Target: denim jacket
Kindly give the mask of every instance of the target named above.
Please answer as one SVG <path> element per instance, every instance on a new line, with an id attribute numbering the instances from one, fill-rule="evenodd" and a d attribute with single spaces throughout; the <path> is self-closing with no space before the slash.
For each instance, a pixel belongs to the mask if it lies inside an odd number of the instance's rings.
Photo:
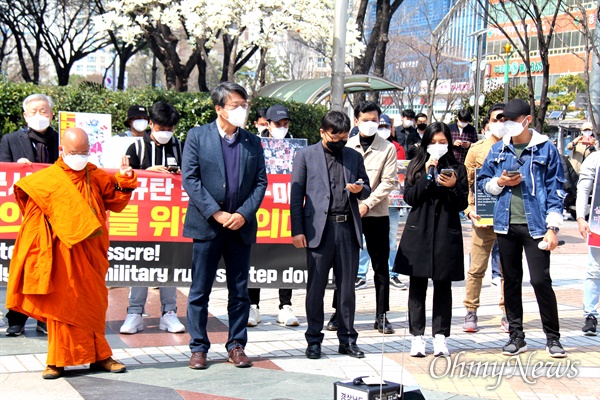
<path id="1" fill-rule="evenodd" d="M 521 188 L 528 229 L 532 238 L 539 238 L 544 236 L 550 226 L 557 227 L 561 225 L 563 220 L 562 212 L 565 194 L 563 185 L 565 181 L 563 169 L 559 157 L 559 152 L 546 136 L 531 129 L 532 136 L 531 140 L 522 153 L 521 158 L 524 162 L 519 169 L 522 176 Z M 504 170 L 511 170 L 518 166 L 516 153 L 509 136 L 505 136 L 502 141 L 495 144 L 491 149 L 483 165 L 477 184 L 479 189 L 498 197 L 494 209 L 494 232 L 502 234 L 507 234 L 510 221 L 510 204 L 512 196 L 512 189 L 508 186 L 502 187 L 497 184 L 499 178 Z"/>

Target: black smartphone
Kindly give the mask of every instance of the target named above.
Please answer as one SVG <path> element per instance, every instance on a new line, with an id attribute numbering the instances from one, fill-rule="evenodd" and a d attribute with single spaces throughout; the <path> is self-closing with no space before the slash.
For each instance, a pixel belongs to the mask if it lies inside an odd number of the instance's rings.
<path id="1" fill-rule="evenodd" d="M 453 175 L 454 171 L 453 169 L 443 169 L 439 172 L 443 175 L 451 177 Z"/>
<path id="2" fill-rule="evenodd" d="M 516 170 L 518 171 L 507 171 L 507 176 L 509 177 L 513 177 L 519 175 L 520 175 L 520 171 Z"/>
<path id="3" fill-rule="evenodd" d="M 179 171 L 179 167 L 177 166 L 171 166 L 173 165 L 169 166 L 168 165 L 167 170 L 170 172 L 177 172 Z"/>

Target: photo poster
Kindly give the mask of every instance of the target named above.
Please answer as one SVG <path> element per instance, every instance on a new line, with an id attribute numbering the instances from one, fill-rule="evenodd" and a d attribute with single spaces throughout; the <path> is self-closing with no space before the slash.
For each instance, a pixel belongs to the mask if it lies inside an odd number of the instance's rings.
<path id="1" fill-rule="evenodd" d="M 406 171 L 410 160 L 397 160 L 398 181 L 395 188 L 388 194 L 389 207 L 410 207 L 404 200 L 403 196 L 404 194 L 404 184 L 406 175 Z"/>
<path id="2" fill-rule="evenodd" d="M 90 157 L 88 160 L 99 167 L 104 167 L 103 160 L 103 149 L 106 143 L 112 137 L 111 129 L 112 127 L 110 114 L 90 113 L 59 111 L 59 132 L 61 140 L 63 134 L 66 129 L 75 127 L 83 129 L 88 135 L 90 147 Z"/>
<path id="3" fill-rule="evenodd" d="M 478 221 L 476 225 L 480 227 L 485 226 L 493 226 L 494 207 L 496 202 L 496 197 L 489 194 L 479 189 L 477 184 L 481 168 L 475 168 L 475 183 L 474 187 L 475 207 L 475 213 L 481 217 Z"/>
<path id="4" fill-rule="evenodd" d="M 267 174 L 291 174 L 294 157 L 297 151 L 303 148 L 307 147 L 307 139 L 284 139 L 260 138 L 263 147 Z"/>
<path id="5" fill-rule="evenodd" d="M 600 192 L 599 187 L 600 183 L 599 178 L 600 173 L 600 169 L 597 169 L 595 178 L 594 187 L 592 198 L 592 202 L 588 220 L 590 232 L 588 236 L 587 244 L 592 247 L 600 247 Z"/>

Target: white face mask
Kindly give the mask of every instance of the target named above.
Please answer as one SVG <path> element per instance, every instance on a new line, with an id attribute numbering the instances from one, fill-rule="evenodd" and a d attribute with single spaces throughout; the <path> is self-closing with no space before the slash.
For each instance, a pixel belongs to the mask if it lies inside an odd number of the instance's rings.
<path id="1" fill-rule="evenodd" d="M 228 122 L 234 126 L 239 127 L 243 127 L 245 123 L 247 113 L 247 109 L 242 107 L 243 106 L 238 106 L 236 109 L 232 110 L 226 110 L 228 115 L 228 119 L 227 117 Z"/>
<path id="2" fill-rule="evenodd" d="M 525 126 L 522 123 L 527 121 L 526 119 L 522 121 L 524 122 L 517 122 L 508 120 L 504 122 L 504 127 L 506 132 L 509 136 L 514 137 L 519 136 L 524 130 L 528 124 L 527 122 Z"/>
<path id="3" fill-rule="evenodd" d="M 161 144 L 165 144 L 169 142 L 173 136 L 174 132 L 170 131 L 153 131 L 152 134 L 154 138 L 157 142 Z"/>
<path id="4" fill-rule="evenodd" d="M 490 123 L 489 126 L 488 132 L 500 139 L 506 134 L 506 132 L 505 127 L 503 122 L 493 122 L 495 123 Z"/>
<path id="5" fill-rule="evenodd" d="M 378 135 L 382 138 L 387 140 L 390 137 L 391 133 L 391 129 L 387 128 L 379 128 L 377 131 Z"/>
<path id="6" fill-rule="evenodd" d="M 413 126 L 414 124 L 415 123 L 411 120 L 403 120 L 402 122 L 404 127 L 407 128 L 409 128 Z"/>
<path id="7" fill-rule="evenodd" d="M 83 170 L 86 166 L 88 161 L 89 156 L 85 155 L 81 155 L 77 154 L 69 155 L 62 154 L 63 160 L 67 166 L 71 169 L 75 171 L 79 171 Z"/>
<path id="8" fill-rule="evenodd" d="M 39 132 L 45 131 L 49 126 L 50 124 L 50 120 L 49 118 L 42 115 L 36 114 L 36 115 L 29 117 L 26 118 L 29 127 L 33 130 Z"/>
<path id="9" fill-rule="evenodd" d="M 133 129 L 139 132 L 141 132 L 145 131 L 148 126 L 148 121 L 143 119 L 137 119 L 139 120 L 134 120 L 131 125 Z"/>
<path id="10" fill-rule="evenodd" d="M 287 134 L 289 128 L 283 127 L 275 127 L 277 128 L 272 128 L 270 133 L 271 133 L 272 138 L 277 139 L 284 139 Z"/>
<path id="11" fill-rule="evenodd" d="M 488 139 L 492 134 L 490 130 L 488 128 L 488 130 L 483 132 L 483 135 L 485 139 Z"/>
<path id="12" fill-rule="evenodd" d="M 584 130 L 582 131 L 583 137 L 584 135 L 587 139 L 588 138 L 592 135 L 592 131 L 590 130 Z"/>
<path id="13" fill-rule="evenodd" d="M 457 125 L 461 128 L 463 128 L 467 126 L 468 124 L 468 122 L 466 122 L 458 121 Z"/>
<path id="14" fill-rule="evenodd" d="M 448 145 L 446 144 L 431 144 L 427 146 L 427 152 L 431 157 L 433 159 L 438 160 L 447 153 L 448 149 Z"/>
<path id="15" fill-rule="evenodd" d="M 377 132 L 379 125 L 377 122 L 370 121 L 366 121 L 358 124 L 358 128 L 361 133 L 365 136 L 369 136 L 368 137 L 372 136 Z"/>

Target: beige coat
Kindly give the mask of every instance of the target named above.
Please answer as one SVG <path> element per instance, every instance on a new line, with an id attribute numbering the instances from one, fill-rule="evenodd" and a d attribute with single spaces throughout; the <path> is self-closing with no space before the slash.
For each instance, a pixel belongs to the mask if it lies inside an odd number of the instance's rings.
<path id="1" fill-rule="evenodd" d="M 368 198 L 359 202 L 359 204 L 365 204 L 369 209 L 365 217 L 389 216 L 388 205 L 388 196 L 397 184 L 397 166 L 396 151 L 394 145 L 376 134 L 372 143 L 365 153 L 360 143 L 360 134 L 357 134 L 348 140 L 347 146 L 359 152 L 363 157 L 364 163 L 371 187 L 371 193 Z"/>

